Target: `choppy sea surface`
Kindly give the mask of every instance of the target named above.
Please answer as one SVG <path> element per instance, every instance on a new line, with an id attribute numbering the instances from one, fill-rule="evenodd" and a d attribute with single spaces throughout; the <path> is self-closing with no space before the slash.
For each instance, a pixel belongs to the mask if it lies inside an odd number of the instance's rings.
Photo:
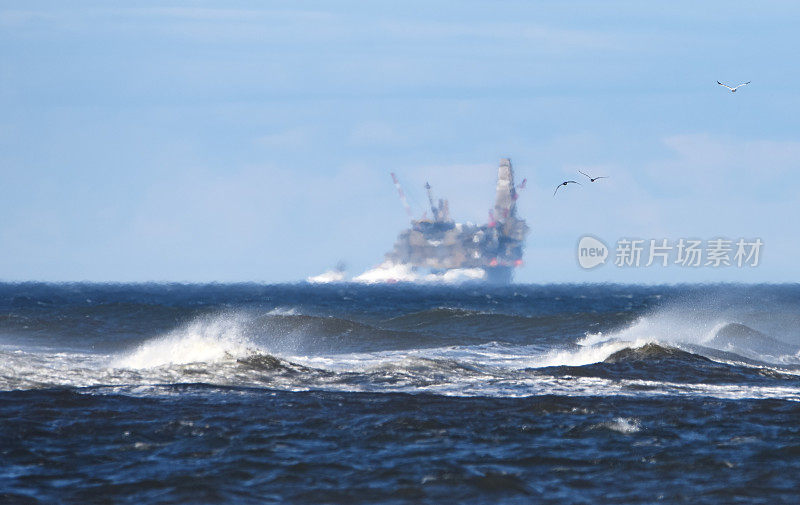
<path id="1" fill-rule="evenodd" d="M 0 504 L 102 503 L 125 504 L 222 503 L 525 503 L 748 503 L 797 503 L 800 481 L 800 285 L 627 286 L 613 285 L 419 287 L 415 286 L 0 284 Z"/>

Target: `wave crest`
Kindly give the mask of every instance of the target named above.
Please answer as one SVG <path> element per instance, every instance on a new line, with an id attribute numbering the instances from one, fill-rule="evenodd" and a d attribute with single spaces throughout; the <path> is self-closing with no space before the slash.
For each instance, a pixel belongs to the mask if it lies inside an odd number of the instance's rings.
<path id="1" fill-rule="evenodd" d="M 132 351 L 122 355 L 112 362 L 113 368 L 145 369 L 171 365 L 179 365 L 202 362 L 207 363 L 244 357 L 254 352 L 258 347 L 245 336 L 244 323 L 240 317 L 232 316 L 219 316 L 194 321 L 183 327 L 172 331 L 166 335 L 145 341 Z"/>
<path id="2" fill-rule="evenodd" d="M 652 343 L 648 343 L 638 347 L 627 347 L 621 350 L 615 352 L 602 361 L 605 363 L 615 363 L 645 361 L 680 360 L 685 361 L 700 360 L 706 362 L 711 361 L 702 356 L 678 349 L 674 347 L 667 347 Z"/>

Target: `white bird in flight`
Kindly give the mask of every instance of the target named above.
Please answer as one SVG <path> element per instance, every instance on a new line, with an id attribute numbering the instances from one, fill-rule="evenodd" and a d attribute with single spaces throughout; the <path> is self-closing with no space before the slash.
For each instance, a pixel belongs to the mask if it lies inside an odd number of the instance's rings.
<path id="1" fill-rule="evenodd" d="M 718 81 L 717 82 L 718 84 L 727 88 L 732 92 L 736 92 L 737 89 L 750 83 L 751 81 L 746 82 L 740 84 L 735 87 L 731 87 Z"/>

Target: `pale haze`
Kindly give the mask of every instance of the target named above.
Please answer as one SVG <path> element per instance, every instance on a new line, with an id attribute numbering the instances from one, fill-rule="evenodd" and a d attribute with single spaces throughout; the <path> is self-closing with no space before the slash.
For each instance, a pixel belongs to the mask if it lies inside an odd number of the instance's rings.
<path id="1" fill-rule="evenodd" d="M 0 280 L 88 281 L 293 282 L 327 270 L 343 259 L 353 275 L 379 264 L 408 220 L 389 174 L 396 172 L 418 216 L 423 213 L 427 180 L 438 197 L 447 197 L 455 219 L 483 223 L 493 202 L 496 167 L 501 157 L 511 157 L 518 179 L 528 178 L 517 207 L 531 228 L 519 282 L 796 282 L 800 273 L 797 221 L 800 186 L 800 71 L 796 61 L 800 9 L 795 2 L 426 2 L 69 2 L 4 1 L 0 9 Z M 578 240 L 586 233 L 612 243 L 621 238 L 760 238 L 765 245 L 757 268 L 580 268 L 575 257 Z M 584 182 L 552 197 L 556 185 L 567 178 Z M 593 183 L 579 179 L 578 170 L 610 177 Z M 753 81 L 732 94 L 715 81 L 733 85 Z"/>

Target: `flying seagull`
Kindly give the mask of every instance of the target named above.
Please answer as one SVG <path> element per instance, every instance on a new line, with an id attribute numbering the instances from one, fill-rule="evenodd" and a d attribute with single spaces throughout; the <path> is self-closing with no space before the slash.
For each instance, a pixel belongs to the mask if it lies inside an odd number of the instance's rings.
<path id="1" fill-rule="evenodd" d="M 589 178 L 590 182 L 594 182 L 599 179 L 605 178 L 609 178 L 607 176 L 603 176 L 595 177 L 594 178 L 587 174 L 579 170 L 579 172 L 588 178 Z"/>
<path id="2" fill-rule="evenodd" d="M 576 181 L 570 180 L 563 182 L 557 186 L 554 192 L 554 196 L 555 196 L 559 188 L 563 186 L 567 186 L 570 183 L 574 183 L 580 185 L 582 185 Z"/>
<path id="3" fill-rule="evenodd" d="M 746 82 L 740 84 L 735 87 L 731 87 L 718 81 L 717 82 L 718 84 L 727 88 L 732 92 L 736 92 L 737 89 L 750 83 L 751 81 Z"/>

